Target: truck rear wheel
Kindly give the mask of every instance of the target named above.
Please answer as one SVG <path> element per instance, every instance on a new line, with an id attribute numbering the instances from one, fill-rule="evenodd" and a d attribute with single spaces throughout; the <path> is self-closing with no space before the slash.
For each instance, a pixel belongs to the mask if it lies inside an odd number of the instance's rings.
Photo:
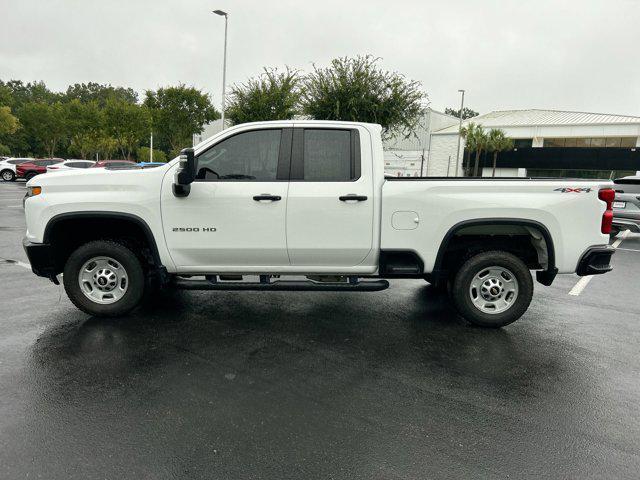
<path id="1" fill-rule="evenodd" d="M 139 259 L 130 249 L 118 243 L 111 241 L 100 240 L 90 242 L 81 246 L 72 253 L 65 266 L 63 280 L 66 293 L 77 308 L 91 315 L 107 317 L 124 315 L 137 306 L 143 297 L 145 286 L 145 275 Z"/>
<path id="2" fill-rule="evenodd" d="M 452 299 L 455 306 L 460 315 L 473 324 L 484 327 L 497 328 L 510 324 L 521 317 L 527 309 L 531 301 L 533 293 L 533 281 L 527 266 L 517 257 L 509 253 L 501 251 L 491 251 L 478 254 L 467 260 L 458 271 L 452 285 Z"/>

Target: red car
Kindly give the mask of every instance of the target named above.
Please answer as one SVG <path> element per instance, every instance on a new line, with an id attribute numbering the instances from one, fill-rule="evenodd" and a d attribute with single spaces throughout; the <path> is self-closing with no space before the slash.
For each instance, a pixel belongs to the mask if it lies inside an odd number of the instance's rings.
<path id="1" fill-rule="evenodd" d="M 27 181 L 39 174 L 46 173 L 47 169 L 46 168 L 47 166 L 52 165 L 63 162 L 65 160 L 58 158 L 48 158 L 46 159 L 38 159 L 16 165 L 16 174 L 17 178 L 23 178 L 27 180 Z"/>
<path id="2" fill-rule="evenodd" d="M 128 160 L 100 160 L 95 163 L 91 168 L 117 167 L 125 167 L 135 165 L 135 162 Z"/>

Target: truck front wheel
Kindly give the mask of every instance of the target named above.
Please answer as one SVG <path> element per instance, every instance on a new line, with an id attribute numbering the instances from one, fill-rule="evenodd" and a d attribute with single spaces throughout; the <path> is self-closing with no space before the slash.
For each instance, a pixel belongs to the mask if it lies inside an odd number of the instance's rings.
<path id="1" fill-rule="evenodd" d="M 63 280 L 66 293 L 77 308 L 91 315 L 107 317 L 125 315 L 140 303 L 144 293 L 145 278 L 142 266 L 137 256 L 129 248 L 112 241 L 100 240 L 90 242 L 79 247 L 70 256 L 65 266 Z"/>
<path id="2" fill-rule="evenodd" d="M 460 315 L 473 324 L 484 327 L 498 328 L 509 324 L 520 318 L 526 311 L 531 301 L 533 293 L 533 281 L 527 266 L 518 258 L 512 254 L 501 251 L 491 251 L 477 254 L 466 261 L 456 274 L 452 287 L 452 299 L 455 306 Z"/>

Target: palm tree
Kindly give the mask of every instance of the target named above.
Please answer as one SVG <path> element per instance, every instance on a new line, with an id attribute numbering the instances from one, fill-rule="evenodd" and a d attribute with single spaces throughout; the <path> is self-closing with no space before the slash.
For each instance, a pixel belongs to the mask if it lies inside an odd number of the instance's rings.
<path id="1" fill-rule="evenodd" d="M 481 125 L 477 125 L 472 122 L 470 122 L 467 126 L 462 128 L 460 131 L 461 136 L 465 139 L 465 145 L 469 154 L 468 161 L 470 156 L 471 152 L 475 152 L 475 162 L 473 172 L 473 176 L 478 176 L 479 161 L 482 151 L 486 150 L 488 138 L 484 130 Z"/>
<path id="2" fill-rule="evenodd" d="M 499 152 L 511 150 L 513 149 L 514 143 L 512 139 L 506 137 L 504 131 L 500 129 L 492 129 L 488 132 L 487 139 L 487 151 L 493 152 L 493 162 L 492 177 L 495 177 L 497 159 Z"/>

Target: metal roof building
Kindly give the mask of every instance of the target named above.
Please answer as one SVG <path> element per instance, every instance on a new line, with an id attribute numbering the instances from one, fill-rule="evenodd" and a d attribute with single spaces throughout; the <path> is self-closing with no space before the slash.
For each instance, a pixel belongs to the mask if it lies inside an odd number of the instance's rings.
<path id="1" fill-rule="evenodd" d="M 503 130 L 508 137 L 514 139 L 515 147 L 514 151 L 500 154 L 499 175 L 570 176 L 580 176 L 596 178 L 632 173 L 640 169 L 640 117 L 623 115 L 553 110 L 528 109 L 517 110 L 494 111 L 464 121 L 463 126 L 473 123 L 480 125 L 486 130 L 497 128 Z M 428 175 L 437 176 L 446 175 L 447 168 L 462 176 L 462 165 L 454 165 L 457 154 L 458 126 L 454 125 L 432 132 L 430 161 L 427 170 Z M 483 157 L 483 174 L 487 175 L 487 159 Z M 465 144 L 463 139 L 460 155 L 461 164 Z M 452 168 L 449 157 L 454 159 Z"/>

